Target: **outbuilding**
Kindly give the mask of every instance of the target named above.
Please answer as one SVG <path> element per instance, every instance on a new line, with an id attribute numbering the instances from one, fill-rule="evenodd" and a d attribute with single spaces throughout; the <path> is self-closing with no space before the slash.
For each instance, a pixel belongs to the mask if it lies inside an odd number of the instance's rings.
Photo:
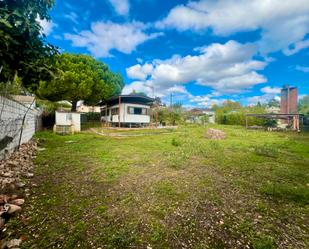
<path id="1" fill-rule="evenodd" d="M 105 123 L 113 126 L 124 127 L 144 127 L 149 125 L 151 121 L 151 107 L 155 99 L 142 95 L 135 95 L 121 95 L 115 96 L 111 98 L 106 101 L 101 102 L 101 121 Z"/>

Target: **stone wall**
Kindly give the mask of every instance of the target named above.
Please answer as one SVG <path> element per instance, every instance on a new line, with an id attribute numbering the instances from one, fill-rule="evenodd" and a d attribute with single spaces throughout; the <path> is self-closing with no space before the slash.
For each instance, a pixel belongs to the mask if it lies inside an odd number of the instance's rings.
<path id="1" fill-rule="evenodd" d="M 34 109 L 29 109 L 24 105 L 16 101 L 0 96 L 0 159 L 2 159 L 10 154 L 19 144 L 21 132 L 22 132 L 21 140 L 21 144 L 27 142 L 31 139 L 35 132 L 38 126 L 39 122 L 39 112 Z M 23 125 L 23 119 L 25 115 L 25 120 Z"/>

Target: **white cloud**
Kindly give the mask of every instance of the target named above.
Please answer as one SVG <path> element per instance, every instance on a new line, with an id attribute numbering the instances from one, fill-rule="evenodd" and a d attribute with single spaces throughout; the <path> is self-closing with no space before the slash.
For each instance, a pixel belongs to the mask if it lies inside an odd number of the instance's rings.
<path id="1" fill-rule="evenodd" d="M 273 99 L 275 99 L 279 101 L 280 101 L 280 97 L 276 95 L 270 94 L 264 94 L 260 96 L 254 96 L 246 98 L 245 101 L 250 105 L 254 105 L 258 103 L 258 102 L 262 104 L 264 104 L 268 102 Z"/>
<path id="2" fill-rule="evenodd" d="M 294 55 L 295 54 L 301 50 L 309 47 L 309 39 L 307 40 L 296 42 L 297 43 L 293 44 L 293 48 L 287 48 L 283 51 L 285 55 L 290 56 L 290 55 Z"/>
<path id="3" fill-rule="evenodd" d="M 144 64 L 142 67 L 140 64 L 136 64 L 138 65 L 135 65 L 126 69 L 126 72 L 129 78 L 135 79 L 144 80 L 148 77 L 147 76 L 151 74 L 153 70 L 153 68 L 152 64 Z"/>
<path id="4" fill-rule="evenodd" d="M 301 71 L 305 73 L 309 73 L 309 67 L 306 67 L 298 65 L 295 67 L 296 70 Z"/>
<path id="5" fill-rule="evenodd" d="M 264 54 L 275 51 L 284 50 L 286 54 L 292 54 L 309 46 L 307 42 L 302 40 L 309 31 L 309 7 L 308 0 L 249 0 L 222 0 L 218 1 L 206 0 L 199 1 L 191 1 L 186 5 L 181 5 L 177 6 L 170 11 L 166 18 L 156 23 L 157 28 L 175 28 L 180 31 L 189 30 L 198 31 L 203 30 L 212 29 L 215 35 L 228 36 L 234 33 L 239 32 L 261 30 L 261 39 L 258 43 L 260 51 Z M 293 46 L 296 48 L 289 51 L 288 46 Z"/>
<path id="6" fill-rule="evenodd" d="M 280 96 L 281 88 L 277 87 L 266 86 L 266 87 L 261 88 L 260 91 L 264 94 L 262 95 L 249 97 L 245 98 L 245 101 L 248 102 L 249 105 L 254 105 L 258 103 L 258 102 L 262 103 L 266 103 L 273 99 L 279 100 L 280 102 Z"/>
<path id="7" fill-rule="evenodd" d="M 143 43 L 148 40 L 153 39 L 163 34 L 161 33 L 155 33 L 147 34 L 145 31 L 146 27 L 143 23 L 139 22 L 133 22 L 129 23 L 121 24 L 110 22 L 96 22 L 91 24 L 91 30 L 86 30 L 82 31 L 78 34 L 69 34 L 67 33 L 64 35 L 65 39 L 72 41 L 72 45 L 76 47 L 84 47 L 88 49 L 94 57 L 106 57 L 110 56 L 110 51 L 114 49 L 126 54 L 130 54 L 139 45 Z"/>
<path id="8" fill-rule="evenodd" d="M 133 91 L 138 92 L 142 92 L 148 95 L 148 96 L 152 96 L 152 92 L 153 93 L 151 85 L 146 82 L 140 81 L 135 81 L 130 84 L 126 85 L 125 86 L 122 91 L 122 94 L 129 94 L 133 92 Z M 159 96 L 159 97 L 161 96 L 157 95 L 155 96 Z"/>
<path id="9" fill-rule="evenodd" d="M 58 25 L 51 21 L 49 21 L 45 19 L 41 19 L 38 17 L 37 16 L 36 20 L 40 25 L 42 28 L 42 29 L 41 33 L 46 35 L 47 36 L 52 33 L 53 29 L 58 26 Z"/>
<path id="10" fill-rule="evenodd" d="M 266 87 L 261 88 L 261 92 L 265 93 L 266 94 L 279 94 L 281 92 L 281 88 L 275 87 L 266 86 Z"/>
<path id="11" fill-rule="evenodd" d="M 217 96 L 221 93 L 237 93 L 242 92 L 256 85 L 267 81 L 265 77 L 256 71 L 264 69 L 267 63 L 263 61 L 254 60 L 253 57 L 256 51 L 256 47 L 251 44 L 241 44 L 234 41 L 230 41 L 224 44 L 215 43 L 201 49 L 199 55 L 190 55 L 183 57 L 176 55 L 167 60 L 154 60 L 152 63 L 153 68 L 147 74 L 143 68 L 146 64 L 142 65 L 138 64 L 127 69 L 128 75 L 132 79 L 135 73 L 135 79 L 148 79 L 144 81 L 137 83 L 141 85 L 145 84 L 154 86 L 155 92 L 165 96 L 168 92 L 168 90 L 176 86 L 183 85 L 192 82 L 214 89 Z"/>
<path id="12" fill-rule="evenodd" d="M 109 1 L 114 8 L 117 14 L 122 15 L 128 15 L 129 13 L 130 5 L 128 0 L 109 0 Z"/>
<path id="13" fill-rule="evenodd" d="M 191 103 L 195 103 L 197 105 L 201 107 L 207 107 L 209 108 L 213 106 L 214 105 L 220 105 L 225 101 L 228 99 L 224 98 L 212 98 L 216 96 L 214 95 L 213 94 L 213 93 L 202 96 L 192 96 L 192 98 L 190 100 Z"/>

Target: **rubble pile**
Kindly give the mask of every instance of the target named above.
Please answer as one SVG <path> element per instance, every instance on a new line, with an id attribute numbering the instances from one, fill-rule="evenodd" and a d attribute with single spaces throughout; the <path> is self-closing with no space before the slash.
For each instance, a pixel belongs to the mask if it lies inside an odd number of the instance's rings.
<path id="1" fill-rule="evenodd" d="M 34 165 L 33 161 L 35 157 L 37 149 L 37 142 L 33 140 L 20 146 L 19 150 L 16 151 L 11 154 L 8 159 L 0 161 L 0 233 L 6 229 L 5 225 L 9 220 L 13 216 L 22 210 L 21 206 L 24 204 L 24 200 L 21 196 L 29 196 L 29 188 L 26 188 L 30 178 L 34 177 L 33 171 Z M 22 241 L 21 239 L 15 239 L 8 241 L 0 240 L 0 248 L 18 248 Z"/>
<path id="2" fill-rule="evenodd" d="M 210 127 L 207 131 L 206 136 L 207 138 L 217 140 L 221 140 L 226 138 L 226 134 L 223 131 L 211 128 Z"/>
<path id="3" fill-rule="evenodd" d="M 33 160 L 35 156 L 37 148 L 37 144 L 34 140 L 29 142 L 21 145 L 19 150 L 12 153 L 8 159 L 0 161 L 0 188 L 1 192 L 11 192 L 18 188 L 22 188 L 26 185 L 23 180 L 25 177 L 25 179 L 33 177 Z"/>

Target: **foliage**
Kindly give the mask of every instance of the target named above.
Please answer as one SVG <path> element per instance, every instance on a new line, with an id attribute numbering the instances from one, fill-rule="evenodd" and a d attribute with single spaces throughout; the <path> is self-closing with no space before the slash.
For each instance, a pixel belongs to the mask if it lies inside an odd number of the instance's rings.
<path id="1" fill-rule="evenodd" d="M 300 101 L 299 99 L 299 102 L 298 109 L 300 113 L 305 114 L 309 114 L 309 95 L 304 96 Z"/>
<path id="2" fill-rule="evenodd" d="M 241 104 L 237 102 L 230 101 L 228 100 L 221 105 L 223 106 L 216 106 L 214 107 L 216 119 L 216 123 L 221 124 L 236 125 L 240 125 L 244 126 L 246 123 L 246 114 L 254 113 L 257 114 L 261 114 L 265 113 L 265 107 L 261 105 L 252 106 L 246 107 L 241 106 Z M 248 124 L 249 126 L 254 125 L 264 126 L 267 120 L 259 118 L 252 117 L 248 117 Z"/>
<path id="3" fill-rule="evenodd" d="M 17 95 L 22 93 L 23 91 L 22 83 L 21 78 L 16 75 L 16 76 L 11 82 L 3 83 L 0 82 L 0 91 L 1 95 L 5 96 L 6 95 Z"/>
<path id="4" fill-rule="evenodd" d="M 276 119 L 266 119 L 264 122 L 264 126 L 267 127 L 275 127 L 279 124 L 278 123 Z"/>
<path id="5" fill-rule="evenodd" d="M 71 105 L 64 103 L 56 102 L 52 102 L 47 100 L 37 99 L 36 101 L 36 105 L 41 108 L 42 108 L 45 114 L 51 114 L 56 113 L 54 112 L 60 108 L 70 109 L 71 107 Z"/>
<path id="6" fill-rule="evenodd" d="M 0 84 L 6 84 L 11 83 L 16 75 L 20 76 L 24 86 L 29 89 L 35 90 L 40 80 L 50 80 L 53 76 L 52 63 L 52 59 L 57 50 L 51 45 L 44 42 L 44 35 L 41 34 L 42 28 L 37 20 L 40 19 L 44 19 L 49 20 L 48 10 L 53 6 L 54 0 L 42 0 L 38 1 L 28 0 L 2 0 L 0 4 L 0 54 L 2 71 L 0 75 Z"/>
<path id="7" fill-rule="evenodd" d="M 274 98 L 270 100 L 267 104 L 268 107 L 280 107 L 280 102 Z"/>
<path id="8" fill-rule="evenodd" d="M 184 112 L 182 109 L 182 107 L 177 106 L 174 108 L 162 107 L 156 110 L 155 111 L 155 115 L 157 116 L 158 120 L 159 123 L 167 125 L 178 125 L 183 123 L 184 119 Z"/>
<path id="9" fill-rule="evenodd" d="M 134 90 L 128 95 L 138 95 L 147 97 L 147 94 L 143 92 L 138 92 L 135 90 Z"/>
<path id="10" fill-rule="evenodd" d="M 76 105 L 79 100 L 84 100 L 84 103 L 88 105 L 93 105 L 114 95 L 120 93 L 124 85 L 122 75 L 113 73 L 109 70 L 108 66 L 101 62 L 96 60 L 90 56 L 65 53 L 57 56 L 56 67 L 59 71 L 56 78 L 51 81 L 41 81 L 37 94 L 39 97 L 52 101 L 67 100 L 72 102 L 72 111 L 76 111 Z"/>

